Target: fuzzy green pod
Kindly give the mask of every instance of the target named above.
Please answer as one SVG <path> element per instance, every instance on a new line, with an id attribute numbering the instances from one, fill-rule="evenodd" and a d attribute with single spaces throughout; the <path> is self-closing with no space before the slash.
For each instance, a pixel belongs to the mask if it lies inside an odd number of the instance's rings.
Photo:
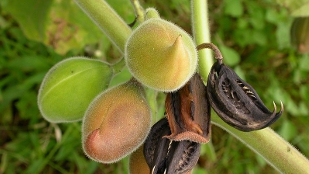
<path id="1" fill-rule="evenodd" d="M 103 163 L 112 163 L 118 161 L 138 148 L 146 138 L 151 126 L 151 110 L 144 96 L 144 92 L 142 86 L 134 78 L 128 82 L 115 87 L 103 92 L 93 100 L 85 114 L 82 127 L 82 143 L 85 154 L 91 159 Z"/>
<path id="2" fill-rule="evenodd" d="M 198 61 L 196 48 L 192 39 L 184 30 L 172 23 L 159 18 L 150 18 L 144 22 L 137 28 L 133 32 L 126 43 L 125 52 L 125 58 L 127 66 L 134 77 L 143 84 L 148 87 L 156 90 L 168 92 L 177 90 L 185 84 L 195 72 Z"/>
<path id="3" fill-rule="evenodd" d="M 81 120 L 90 102 L 101 92 L 108 87 L 110 81 L 112 76 L 112 71 L 109 65 L 104 62 L 97 60 L 81 57 L 74 57 L 63 60 L 52 67 L 45 76 L 40 88 L 38 96 L 38 106 L 43 117 L 50 122 L 60 123 L 61 122 L 69 122 Z"/>

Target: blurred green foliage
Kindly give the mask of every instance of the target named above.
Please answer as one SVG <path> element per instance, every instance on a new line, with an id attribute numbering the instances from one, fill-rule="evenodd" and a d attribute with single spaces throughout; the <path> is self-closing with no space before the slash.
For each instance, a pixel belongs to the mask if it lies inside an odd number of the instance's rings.
<path id="1" fill-rule="evenodd" d="M 67 57 L 82 55 L 109 61 L 119 59 L 121 55 L 78 7 L 71 1 L 60 0 L 56 1 L 35 1 L 1 0 L 0 5 L 0 151 L 0 173 L 64 173 L 128 173 L 128 158 L 114 164 L 107 165 L 94 162 L 86 158 L 82 151 L 81 143 L 80 123 L 62 124 L 52 124 L 44 120 L 40 114 L 36 103 L 38 88 L 45 74 L 53 65 Z M 213 42 L 219 46 L 224 55 L 226 64 L 234 68 L 237 73 L 254 87 L 268 107 L 271 108 L 273 99 L 277 104 L 281 100 L 286 107 L 283 116 L 271 127 L 290 142 L 305 155 L 309 157 L 308 117 L 309 107 L 309 55 L 300 55 L 290 47 L 289 30 L 293 18 L 286 9 L 269 0 L 254 1 L 246 0 L 220 0 L 218 1 L 209 1 L 209 10 L 212 38 Z M 236 139 L 219 128 L 212 126 L 212 142 L 202 147 L 202 155 L 193 174 L 216 173 L 234 173 L 275 173 L 274 169 L 261 158 Z M 160 13 L 162 17 L 175 23 L 191 33 L 190 1 L 184 0 L 159 1 L 151 0 L 141 0 L 143 7 L 155 7 Z M 127 23 L 131 23 L 134 19 L 134 12 L 129 1 L 125 0 L 110 1 L 111 4 Z M 148 91 L 147 95 L 154 113 L 154 121 L 158 120 L 164 112 L 163 102 L 165 98 L 163 94 L 156 95 L 153 91 Z M 118 84 L 131 77 L 125 69 L 112 81 L 112 85 Z"/>

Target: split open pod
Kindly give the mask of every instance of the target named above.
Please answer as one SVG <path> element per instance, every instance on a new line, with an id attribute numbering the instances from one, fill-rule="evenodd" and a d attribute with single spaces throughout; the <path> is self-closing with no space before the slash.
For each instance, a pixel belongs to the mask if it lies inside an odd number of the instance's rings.
<path id="1" fill-rule="evenodd" d="M 88 157 L 96 161 L 104 163 L 110 163 L 118 161 L 138 148 L 144 141 L 151 127 L 151 112 L 148 104 L 144 96 L 144 91 L 141 85 L 134 79 L 129 81 L 116 87 L 110 89 L 100 94 L 93 100 L 85 114 L 82 127 L 82 143 L 84 151 Z"/>
<path id="2" fill-rule="evenodd" d="M 200 151 L 201 145 L 198 143 L 187 140 L 179 141 L 172 141 L 169 139 L 163 137 L 171 133 L 167 119 L 163 118 L 153 125 L 144 145 L 144 156 L 149 167 L 151 171 L 151 174 L 190 174 L 197 163 L 200 155 Z"/>
<path id="3" fill-rule="evenodd" d="M 207 89 L 209 97 L 210 102 L 212 107 L 217 113 L 225 122 L 238 129 L 244 131 L 250 131 L 255 130 L 262 129 L 270 125 L 278 119 L 282 113 L 283 105 L 281 102 L 281 110 L 277 113 L 276 106 L 274 103 L 274 111 L 269 111 L 253 88 L 253 87 L 241 79 L 239 77 L 233 70 L 222 63 L 216 62 L 213 66 L 209 75 Z"/>
<path id="4" fill-rule="evenodd" d="M 207 99 L 206 91 L 206 87 L 203 82 L 199 74 L 196 73 L 185 86 L 175 92 L 168 93 L 166 97 L 165 108 L 166 106 L 166 113 L 168 120 L 169 126 L 171 130 L 171 134 L 165 137 L 175 141 L 188 140 L 193 141 L 199 143 L 205 143 L 209 142 L 210 138 L 211 129 L 210 128 L 210 105 Z"/>

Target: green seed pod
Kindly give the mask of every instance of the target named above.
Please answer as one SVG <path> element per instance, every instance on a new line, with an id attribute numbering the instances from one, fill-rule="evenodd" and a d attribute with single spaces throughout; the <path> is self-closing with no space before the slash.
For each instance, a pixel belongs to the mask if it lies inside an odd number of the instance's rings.
<path id="1" fill-rule="evenodd" d="M 159 18 L 150 18 L 143 23 L 136 29 L 133 32 L 126 44 L 125 51 L 125 58 L 127 66 L 134 77 L 143 84 L 156 90 L 169 92 L 177 90 L 185 84 L 196 71 L 197 63 L 198 62 L 196 49 L 192 38 L 183 30 L 179 27 L 169 22 Z"/>
<path id="2" fill-rule="evenodd" d="M 50 122 L 68 122 L 81 120 L 90 102 L 102 91 L 107 88 L 112 76 L 112 71 L 108 64 L 101 61 L 80 57 L 75 57 L 73 58 L 65 59 L 52 67 L 46 75 L 41 85 L 38 96 L 38 105 L 43 117 Z"/>
<path id="3" fill-rule="evenodd" d="M 296 48 L 299 53 L 304 53 L 302 54 L 309 53 L 309 17 L 297 17 L 299 18 L 295 18 L 292 25 L 290 35 L 291 33 L 291 42 L 292 46 Z"/>
<path id="4" fill-rule="evenodd" d="M 119 160 L 135 150 L 143 143 L 150 129 L 151 123 L 151 110 L 144 96 L 144 92 L 142 86 L 134 78 L 128 82 L 110 89 L 100 94 L 93 100 L 85 114 L 82 127 L 82 143 L 85 154 L 90 158 L 96 161 L 104 163 L 111 163 Z"/>

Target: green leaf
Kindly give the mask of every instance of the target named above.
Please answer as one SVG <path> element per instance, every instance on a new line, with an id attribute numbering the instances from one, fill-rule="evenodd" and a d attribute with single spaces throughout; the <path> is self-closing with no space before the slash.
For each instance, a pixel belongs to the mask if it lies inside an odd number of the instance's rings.
<path id="1" fill-rule="evenodd" d="M 96 43 L 101 41 L 104 49 L 106 49 L 111 45 L 107 38 L 101 31 L 89 18 L 73 1 L 67 0 L 59 0 L 55 1 L 51 0 L 29 0 L 25 1 L 15 0 L 10 0 L 6 3 L 4 3 L 3 9 L 14 17 L 17 21 L 25 35 L 29 38 L 43 43 L 54 48 L 57 53 L 64 54 L 73 49 L 81 49 L 86 45 Z"/>
<path id="2" fill-rule="evenodd" d="M 220 49 L 223 55 L 224 59 L 224 63 L 225 63 L 230 66 L 233 66 L 238 64 L 240 60 L 240 56 L 238 52 L 235 50 L 231 48 L 224 45 L 220 45 Z"/>
<path id="3" fill-rule="evenodd" d="M 279 133 L 285 140 L 290 141 L 294 138 L 296 137 L 297 131 L 296 127 L 293 123 L 288 120 L 286 120 L 283 122 L 283 126 L 282 124 L 280 131 L 279 129 Z"/>
<path id="4" fill-rule="evenodd" d="M 110 44 L 107 38 L 102 32 L 95 24 L 73 1 L 64 0 L 60 0 L 54 2 L 48 17 L 48 21 L 46 31 L 47 37 L 44 41 L 45 44 L 51 46 L 55 48 L 56 52 L 63 54 L 72 49 L 81 49 L 86 45 L 92 43 L 100 42 L 101 40 L 105 50 Z"/>
<path id="5" fill-rule="evenodd" d="M 45 34 L 46 24 L 49 13 L 53 0 L 29 0 L 25 1 L 15 0 L 12 0 L 8 1 L 4 9 L 8 11 L 18 22 L 24 33 L 28 38 L 31 38 L 38 41 L 43 41 L 45 38 Z"/>
<path id="6" fill-rule="evenodd" d="M 233 17 L 238 17 L 242 15 L 243 14 L 243 10 L 242 1 L 240 0 L 232 0 L 234 1 L 229 0 L 225 0 L 224 3 L 225 4 L 224 9 L 225 14 L 227 14 Z"/>
<path id="7" fill-rule="evenodd" d="M 105 63 L 101 61 L 79 57 L 74 57 L 60 62 L 50 69 L 46 75 L 41 85 L 38 97 L 38 103 L 40 111 L 45 119 L 51 122 L 67 122 L 80 120 L 83 116 L 90 102 L 101 92 L 109 86 L 112 74 L 111 68 Z"/>

